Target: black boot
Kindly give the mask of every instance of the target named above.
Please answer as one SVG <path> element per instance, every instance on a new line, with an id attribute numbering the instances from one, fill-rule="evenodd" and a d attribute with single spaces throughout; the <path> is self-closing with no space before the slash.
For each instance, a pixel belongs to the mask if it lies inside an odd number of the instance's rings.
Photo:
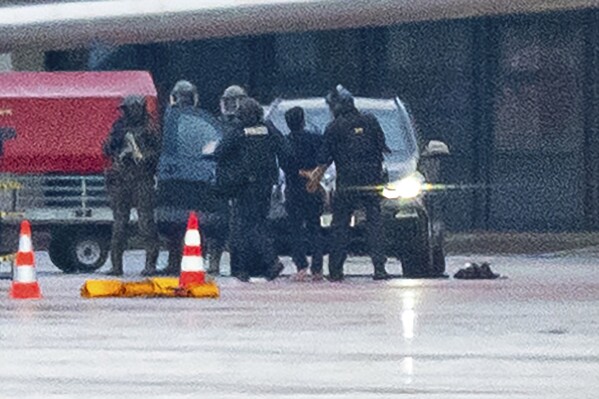
<path id="1" fill-rule="evenodd" d="M 159 274 L 156 267 L 159 254 L 158 247 L 154 245 L 146 249 L 146 254 L 145 267 L 141 274 L 143 276 L 155 276 Z"/>
<path id="2" fill-rule="evenodd" d="M 124 251 L 117 249 L 111 252 L 111 258 L 112 268 L 104 274 L 108 276 L 123 276 L 123 255 Z"/>
<path id="3" fill-rule="evenodd" d="M 329 273 L 328 280 L 331 282 L 340 282 L 344 280 L 344 273 L 341 271 L 330 271 Z"/>
<path id="4" fill-rule="evenodd" d="M 110 276 L 121 276 L 123 275 L 123 271 L 121 267 L 121 269 L 112 267 L 109 271 L 108 270 L 105 274 L 105 275 Z"/>
<path id="5" fill-rule="evenodd" d="M 376 270 L 373 276 L 373 280 L 388 280 L 392 278 L 392 277 L 389 273 L 388 274 L 384 268 L 382 269 Z"/>
<path id="6" fill-rule="evenodd" d="M 249 273 L 245 272 L 239 272 L 234 275 L 235 279 L 236 278 L 240 281 L 246 283 L 250 281 L 250 277 Z"/>
<path id="7" fill-rule="evenodd" d="M 268 281 L 271 281 L 277 278 L 284 269 L 284 265 L 282 264 L 280 260 L 277 260 L 274 266 L 267 272 L 266 276 L 265 276 Z"/>

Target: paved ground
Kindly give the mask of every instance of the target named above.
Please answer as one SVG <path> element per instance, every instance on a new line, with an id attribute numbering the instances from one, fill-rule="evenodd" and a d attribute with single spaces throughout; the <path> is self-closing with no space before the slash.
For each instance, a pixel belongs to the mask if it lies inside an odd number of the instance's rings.
<path id="1" fill-rule="evenodd" d="M 285 278 L 272 283 L 257 281 L 245 285 L 227 277 L 220 280 L 223 297 L 217 300 L 171 299 L 80 299 L 79 288 L 87 276 L 65 276 L 51 266 L 45 253 L 38 253 L 39 276 L 45 298 L 39 301 L 15 301 L 7 299 L 8 281 L 0 281 L 0 299 L 3 310 L 0 316 L 0 398 L 106 397 L 131 398 L 149 397 L 272 398 L 382 398 L 401 397 L 456 398 L 596 398 L 599 385 L 599 259 L 586 253 L 554 256 L 484 257 L 449 257 L 448 271 L 452 274 L 468 260 L 491 260 L 494 270 L 510 278 L 496 281 L 420 280 L 398 280 L 377 283 L 365 278 L 354 278 L 344 283 L 294 283 Z M 128 254 L 128 271 L 131 277 L 143 266 L 140 252 Z M 362 274 L 371 270 L 363 259 L 353 259 L 349 271 Z M 399 271 L 399 264 L 391 264 L 390 269 Z"/>
<path id="2" fill-rule="evenodd" d="M 529 233 L 477 231 L 468 233 L 447 233 L 445 243 L 446 253 L 454 255 L 474 253 L 491 254 L 544 254 L 558 252 L 575 252 L 581 249 L 593 250 L 599 254 L 599 233 L 595 232 L 577 233 Z"/>

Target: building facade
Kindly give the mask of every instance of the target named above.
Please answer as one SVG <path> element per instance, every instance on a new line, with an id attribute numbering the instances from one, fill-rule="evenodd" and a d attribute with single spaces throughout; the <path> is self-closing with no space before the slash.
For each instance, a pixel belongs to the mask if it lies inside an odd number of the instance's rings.
<path id="1" fill-rule="evenodd" d="M 46 52 L 46 70 L 89 69 L 93 70 L 146 69 L 151 71 L 163 100 L 174 83 L 183 77 L 198 84 L 204 106 L 216 112 L 220 94 L 229 84 L 241 84 L 264 103 L 278 96 L 322 96 L 337 83 L 342 83 L 356 94 L 364 96 L 398 96 L 408 104 L 423 139 L 440 139 L 449 145 L 452 154 L 443 163 L 444 182 L 461 186 L 446 193 L 445 217 L 450 230 L 582 231 L 599 229 L 599 9 L 405 23 L 368 28 L 269 34 L 227 38 L 126 45 L 111 47 L 96 45 L 82 50 Z"/>

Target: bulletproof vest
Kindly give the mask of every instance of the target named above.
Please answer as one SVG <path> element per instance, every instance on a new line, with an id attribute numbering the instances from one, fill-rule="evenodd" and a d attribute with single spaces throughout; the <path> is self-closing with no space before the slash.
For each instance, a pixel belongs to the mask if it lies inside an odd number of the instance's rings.
<path id="1" fill-rule="evenodd" d="M 144 126 L 135 126 L 131 127 L 124 127 L 122 144 L 119 152 L 117 155 L 115 160 L 120 169 L 124 169 L 134 171 L 138 170 L 144 172 L 148 167 L 148 163 L 152 161 L 149 157 L 152 155 L 154 149 L 152 148 L 153 144 L 148 136 L 147 128 Z"/>
<path id="2" fill-rule="evenodd" d="M 364 115 L 357 113 L 353 113 L 342 116 L 342 120 L 337 121 L 339 148 L 339 157 L 335 160 L 337 165 L 339 175 L 343 183 L 351 185 L 365 185 L 378 184 L 382 178 L 382 165 L 383 157 L 376 133 L 373 127 L 369 116 Z"/>
<path id="3" fill-rule="evenodd" d="M 246 178 L 248 182 L 252 183 L 256 182 L 272 184 L 276 179 L 278 171 L 276 160 L 276 152 L 273 143 L 273 138 L 269 130 L 266 126 L 260 124 L 255 126 L 243 128 L 243 133 L 241 151 L 241 163 Z"/>
<path id="4" fill-rule="evenodd" d="M 345 136 L 347 150 L 352 158 L 359 162 L 380 162 L 380 151 L 375 133 L 371 128 L 369 122 L 364 118 L 354 118 L 348 127 L 348 130 Z"/>

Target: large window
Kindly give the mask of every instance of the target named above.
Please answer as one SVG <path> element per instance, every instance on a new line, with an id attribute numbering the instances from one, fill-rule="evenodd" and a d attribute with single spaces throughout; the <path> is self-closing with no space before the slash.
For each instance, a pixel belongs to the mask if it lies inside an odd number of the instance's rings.
<path id="1" fill-rule="evenodd" d="M 580 229 L 584 222 L 584 92 L 582 87 L 584 54 L 584 24 L 576 23 L 575 16 L 556 15 L 543 17 L 507 18 L 498 26 L 498 52 L 496 82 L 494 98 L 494 141 L 490 179 L 493 186 L 490 202 L 490 227 L 503 229 L 540 230 Z"/>
<path id="2" fill-rule="evenodd" d="M 581 147 L 583 139 L 583 99 L 581 83 L 582 75 L 583 45 L 582 28 L 574 25 L 559 24 L 550 19 L 541 21 L 506 25 L 501 29 L 498 89 L 496 95 L 495 145 L 497 150 L 513 152 L 539 151 L 548 153 L 573 151 Z"/>

